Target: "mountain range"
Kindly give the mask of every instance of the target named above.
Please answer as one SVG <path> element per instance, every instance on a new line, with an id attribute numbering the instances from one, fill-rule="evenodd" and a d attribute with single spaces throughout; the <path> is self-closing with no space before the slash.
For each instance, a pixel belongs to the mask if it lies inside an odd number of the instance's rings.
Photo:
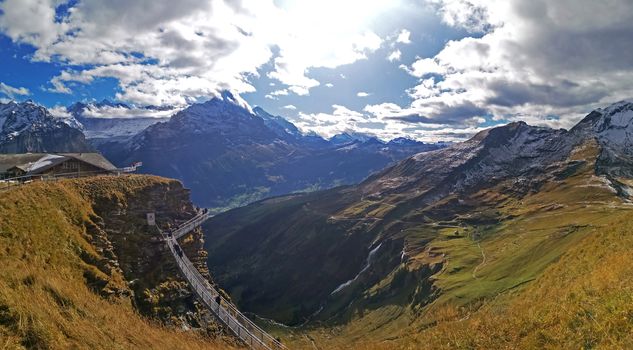
<path id="1" fill-rule="evenodd" d="M 168 121 L 153 124 L 126 142 L 106 142 L 99 145 L 99 149 L 116 164 L 123 165 L 138 161 L 143 162 L 142 172 L 180 179 L 192 192 L 193 201 L 202 206 L 218 208 L 239 206 L 266 197 L 300 191 L 309 191 L 359 182 L 375 171 L 412 154 L 435 149 L 442 146 L 414 141 L 385 143 L 375 138 L 367 137 L 363 139 L 351 138 L 344 142 L 326 140 L 314 134 L 303 134 L 291 123 L 283 118 L 269 114 L 260 108 L 251 109 L 227 91 L 220 96 L 200 104 L 195 104 L 175 114 Z"/>
<path id="2" fill-rule="evenodd" d="M 279 116 L 273 116 L 260 107 L 252 109 L 229 92 L 224 93 L 204 103 L 194 104 L 184 109 L 169 106 L 159 107 L 154 106 L 138 107 L 106 100 L 88 103 L 78 102 L 66 108 L 66 115 L 54 116 L 46 109 L 31 102 L 2 104 L 0 116 L 3 128 L 0 134 L 0 152 L 9 153 L 38 152 L 83 152 L 97 149 L 118 166 L 123 167 L 139 161 L 143 163 L 142 172 L 180 179 L 192 192 L 193 200 L 200 206 L 222 209 L 246 204 L 265 197 L 301 191 L 309 191 L 356 183 L 388 165 L 416 153 L 441 148 L 444 144 L 427 144 L 412 140 L 400 139 L 384 142 L 367 135 L 345 133 L 327 140 L 313 133 L 302 133 L 294 124 Z"/>
<path id="3" fill-rule="evenodd" d="M 429 145 L 401 138 L 386 143 L 366 135 L 345 133 L 328 140 L 303 132 L 286 120 L 245 104 L 228 92 L 206 102 L 189 106 L 167 119 L 153 118 L 145 128 L 131 122 L 119 130 L 114 121 L 100 129 L 90 121 L 105 110 L 122 112 L 116 119 L 132 120 L 146 118 L 137 108 L 108 102 L 67 109 L 72 116 L 55 116 L 32 102 L 0 104 L 0 150 L 4 152 L 76 152 L 97 147 L 122 165 L 141 159 L 145 171 L 180 178 L 189 189 L 171 180 L 138 176 L 34 184 L 1 193 L 6 215 L 0 216 L 9 264 L 39 264 L 42 271 L 9 266 L 6 283 L 41 299 L 45 309 L 26 303 L 20 291 L 0 301 L 0 317 L 21 340 L 28 347 L 47 347 L 51 344 L 101 343 L 105 336 L 93 333 L 93 323 L 123 317 L 127 326 L 108 331 L 119 335 L 129 327 L 148 329 L 135 313 L 187 328 L 203 320 L 184 284 L 174 283 L 169 265 L 155 265 L 164 250 L 148 229 L 143 214 L 158 209 L 159 217 L 183 222 L 196 211 L 188 200 L 189 194 L 205 205 L 230 207 L 270 197 L 217 215 L 204 225 L 204 240 L 200 231 L 182 241 L 199 263 L 206 259 L 210 274 L 240 308 L 293 348 L 501 348 L 571 348 L 630 347 L 633 246 L 633 103 L 624 101 L 592 112 L 569 130 L 558 130 L 516 122 L 480 132 L 465 142 Z M 92 322 L 70 343 L 62 336 L 43 336 L 77 331 L 68 321 L 90 318 Z M 86 309 L 86 305 L 103 304 L 92 294 L 77 294 L 84 284 L 106 298 L 126 300 Z M 50 265 L 66 266 L 64 276 L 50 273 Z M 53 238 L 82 248 L 67 249 L 65 244 L 45 244 Z M 177 336 L 167 332 L 169 344 L 176 342 Z M 129 343 L 141 341 L 128 331 Z M 73 286 L 63 282 L 72 275 Z M 19 315 L 29 315 L 25 324 Z"/>
<path id="4" fill-rule="evenodd" d="M 47 109 L 32 102 L 28 101 L 21 103 L 11 102 L 4 104 L 0 102 L 0 153 L 53 152 L 86 152 L 94 149 L 87 141 L 75 120 L 54 117 Z"/>
<path id="5" fill-rule="evenodd" d="M 597 266 L 583 264 L 603 252 L 589 240 L 592 235 L 617 235 L 624 219 L 633 217 L 631 197 L 633 193 L 633 103 L 623 102 L 593 111 L 569 131 L 537 127 L 518 122 L 482 131 L 469 140 L 441 149 L 414 155 L 365 179 L 361 184 L 305 194 L 295 194 L 268 199 L 218 215 L 204 226 L 209 265 L 218 283 L 224 287 L 243 310 L 310 334 L 309 338 L 322 346 L 346 346 L 370 338 L 381 341 L 411 340 L 414 333 L 423 346 L 452 348 L 467 343 L 473 347 L 496 348 L 518 343 L 537 346 L 542 326 L 528 327 L 533 306 L 523 304 L 515 309 L 506 306 L 547 293 L 568 297 L 566 285 L 582 288 L 585 274 L 598 274 Z M 555 300 L 533 312 L 554 314 L 560 310 Z M 561 280 L 552 270 L 565 272 L 565 285 L 550 285 L 540 281 Z M 562 326 L 556 332 L 569 332 L 569 346 L 576 344 L 573 327 Z M 624 254 L 623 250 L 610 246 L 612 251 Z M 487 329 L 476 328 L 485 321 Z M 569 303 L 569 307 L 578 310 L 578 305 Z M 572 322 L 584 325 L 585 319 Z M 575 270 L 569 266 L 586 266 Z"/>

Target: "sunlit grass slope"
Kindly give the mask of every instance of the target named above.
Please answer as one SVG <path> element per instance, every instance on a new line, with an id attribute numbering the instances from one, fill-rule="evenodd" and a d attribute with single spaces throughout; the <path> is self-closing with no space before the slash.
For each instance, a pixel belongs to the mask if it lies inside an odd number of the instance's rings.
<path id="1" fill-rule="evenodd" d="M 404 231 L 406 252 L 412 256 L 398 269 L 413 273 L 426 266 L 441 263 L 442 269 L 432 276 L 435 299 L 428 305 L 416 305 L 416 300 L 408 299 L 410 304 L 397 302 L 398 298 L 382 299 L 382 305 L 374 306 L 380 291 L 407 292 L 391 275 L 377 283 L 352 305 L 354 312 L 348 323 L 293 331 L 289 337 L 297 348 L 312 348 L 314 344 L 323 348 L 344 349 L 351 347 L 373 349 L 584 349 L 603 348 L 626 349 L 633 347 L 633 205 L 616 195 L 615 189 L 594 173 L 596 149 L 588 145 L 578 148 L 569 159 L 582 161 L 571 170 L 562 172 L 558 180 L 544 183 L 539 190 L 519 198 L 506 194 L 507 184 L 500 184 L 464 199 L 482 204 L 454 220 L 417 225 Z M 484 219 L 492 211 L 500 220 L 487 224 Z"/>
<path id="2" fill-rule="evenodd" d="M 104 258 L 101 252 L 89 243 L 90 237 L 86 230 L 95 214 L 92 207 L 117 198 L 120 202 L 152 186 L 168 183 L 169 180 L 146 176 L 108 177 L 62 181 L 54 183 L 33 183 L 20 188 L 0 193 L 0 349 L 226 349 L 226 345 L 217 343 L 188 332 L 181 332 L 165 328 L 140 316 L 134 309 L 129 297 L 101 297 L 94 289 L 95 282 L 103 290 L 124 288 L 126 282 L 117 271 L 103 271 L 99 264 Z"/>

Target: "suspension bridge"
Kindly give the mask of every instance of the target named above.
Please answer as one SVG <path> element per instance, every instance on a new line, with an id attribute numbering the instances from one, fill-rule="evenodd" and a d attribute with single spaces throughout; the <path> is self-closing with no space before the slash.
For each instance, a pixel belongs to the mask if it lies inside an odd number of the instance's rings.
<path id="1" fill-rule="evenodd" d="M 288 350 L 286 346 L 259 327 L 239 311 L 232 303 L 225 299 L 221 295 L 199 272 L 184 253 L 176 241 L 201 225 L 213 215 L 206 210 L 202 210 L 193 218 L 180 225 L 174 230 L 169 232 L 159 231 L 167 244 L 182 274 L 205 307 L 241 341 L 252 349 L 259 350 Z"/>

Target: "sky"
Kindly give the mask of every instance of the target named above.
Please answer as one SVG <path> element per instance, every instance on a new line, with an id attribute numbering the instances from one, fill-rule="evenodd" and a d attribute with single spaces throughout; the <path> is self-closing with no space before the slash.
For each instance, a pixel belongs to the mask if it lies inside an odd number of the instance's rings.
<path id="1" fill-rule="evenodd" d="M 225 89 L 237 93 L 250 104 L 286 118 L 305 131 L 313 131 L 327 137 L 343 132 L 368 133 L 386 140 L 402 136 L 427 141 L 455 141 L 464 139 L 485 128 L 519 120 L 545 127 L 570 128 L 591 110 L 633 97 L 633 0 L 178 0 L 0 0 L 0 101 L 31 99 L 57 111 L 74 102 L 108 99 L 140 106 L 152 105 L 180 107 L 207 100 Z"/>

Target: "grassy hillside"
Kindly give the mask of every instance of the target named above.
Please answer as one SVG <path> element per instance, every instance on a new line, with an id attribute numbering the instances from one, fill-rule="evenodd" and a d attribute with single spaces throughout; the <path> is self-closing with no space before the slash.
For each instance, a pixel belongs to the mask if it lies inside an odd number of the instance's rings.
<path id="1" fill-rule="evenodd" d="M 471 225 L 443 223 L 430 243 L 419 254 L 412 254 L 405 268 L 411 270 L 426 264 L 442 263 L 442 270 L 432 277 L 437 295 L 430 305 L 412 305 L 394 310 L 394 304 L 384 303 L 374 310 L 358 313 L 349 323 L 336 327 L 315 327 L 307 331 L 309 338 L 300 332 L 294 333 L 298 348 L 310 348 L 313 342 L 327 348 L 347 348 L 352 340 L 369 348 L 386 349 L 440 349 L 629 348 L 633 345 L 633 307 L 633 283 L 630 278 L 633 273 L 633 238 L 630 234 L 633 205 L 613 195 L 615 191 L 594 175 L 596 149 L 590 144 L 574 151 L 570 160 L 584 160 L 572 170 L 560 173 L 559 181 L 545 184 L 539 191 L 517 199 L 503 194 L 503 184 L 474 196 L 482 203 L 491 201 L 499 204 L 494 210 L 496 216 L 502 218 L 497 224 Z M 471 211 L 468 219 L 487 214 L 483 212 Z M 429 235 L 432 228 L 421 226 L 417 229 Z M 415 240 L 420 238 L 419 233 L 409 238 Z M 380 289 L 380 284 L 369 290 Z"/>
<path id="2" fill-rule="evenodd" d="M 427 316 L 439 318 L 439 323 L 415 337 L 415 343 L 439 349 L 472 348 L 568 348 L 584 349 L 605 348 L 623 349 L 633 347 L 633 260 L 632 212 L 613 213 L 613 222 L 590 230 L 584 238 L 544 271 L 542 275 L 518 293 L 511 292 L 483 305 L 479 310 L 470 313 L 466 310 L 444 307 L 434 311 Z"/>
<path id="3" fill-rule="evenodd" d="M 269 200 L 216 217 L 206 226 L 211 264 L 221 285 L 226 286 L 239 305 L 298 327 L 280 329 L 294 348 L 402 348 L 411 349 L 462 348 L 466 349 L 525 348 L 628 348 L 632 339 L 627 303 L 633 298 L 627 280 L 630 273 L 632 242 L 626 236 L 633 213 L 633 207 L 618 186 L 631 180 L 596 175 L 596 169 L 600 148 L 592 139 L 574 146 L 563 160 L 552 162 L 545 170 L 528 177 L 502 179 L 468 191 L 452 192 L 431 201 L 418 201 L 413 188 L 400 192 L 386 192 L 381 196 L 365 195 L 349 188 L 314 194 Z M 266 276 L 271 283 L 257 280 L 251 284 L 250 276 Z M 369 252 L 374 250 L 370 266 L 366 268 Z M 334 294 L 335 287 L 351 281 Z M 290 297 L 284 286 L 296 293 Z M 240 275 L 231 273 L 241 266 Z M 244 250 L 243 255 L 235 252 L 238 247 Z"/>
<path id="4" fill-rule="evenodd" d="M 0 299 L 0 349 L 70 349 L 189 349 L 193 348 L 224 349 L 228 346 L 195 333 L 168 329 L 160 322 L 140 316 L 135 306 L 136 302 L 131 296 L 133 289 L 118 266 L 118 262 L 108 249 L 94 244 L 97 239 L 94 227 L 100 226 L 98 212 L 101 206 L 120 205 L 122 210 L 130 210 L 126 205 L 132 197 L 145 193 L 151 189 L 181 187 L 177 182 L 153 177 L 132 176 L 119 178 L 109 177 L 62 181 L 54 183 L 33 183 L 10 191 L 0 192 Z M 128 230 L 138 224 L 129 223 Z"/>

